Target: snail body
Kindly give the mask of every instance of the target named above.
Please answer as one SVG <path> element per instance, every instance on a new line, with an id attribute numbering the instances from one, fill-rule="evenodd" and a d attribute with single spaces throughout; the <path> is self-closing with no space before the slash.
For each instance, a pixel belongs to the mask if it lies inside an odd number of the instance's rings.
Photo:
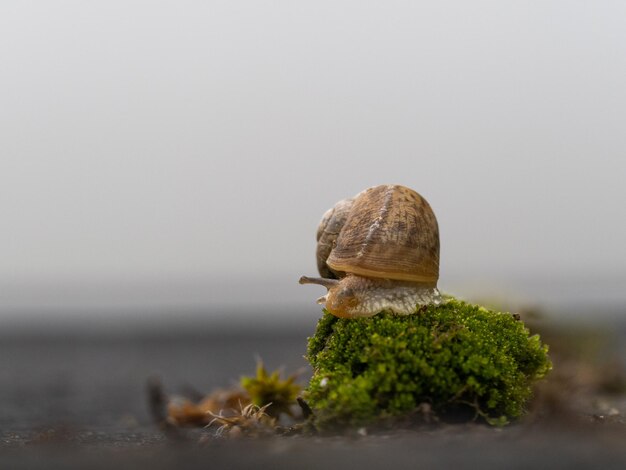
<path id="1" fill-rule="evenodd" d="M 383 310 L 403 315 L 414 313 L 418 306 L 441 302 L 437 287 L 439 272 L 439 234 L 437 222 L 430 205 L 416 192 L 401 185 L 383 185 L 367 189 L 353 198 L 340 201 L 331 209 L 324 214 L 317 233 L 317 265 L 321 278 L 301 277 L 300 283 L 318 284 L 328 288 L 328 294 L 317 301 L 325 304 L 327 310 L 337 316 L 347 318 L 370 317 Z"/>

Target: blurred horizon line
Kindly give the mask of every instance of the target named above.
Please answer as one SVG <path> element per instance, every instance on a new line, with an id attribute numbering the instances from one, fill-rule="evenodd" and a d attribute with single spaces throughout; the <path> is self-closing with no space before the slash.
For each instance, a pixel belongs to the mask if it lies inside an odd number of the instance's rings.
<path id="1" fill-rule="evenodd" d="M 217 318 L 228 312 L 247 318 L 256 311 L 273 312 L 276 317 L 287 317 L 290 311 L 317 310 L 315 300 L 320 292 L 310 286 L 298 286 L 297 276 L 248 277 L 243 281 L 232 278 L 213 279 L 201 276 L 190 276 L 114 279 L 110 278 L 56 279 L 45 279 L 25 281 L 0 279 L 0 319 L 15 319 L 51 315 L 57 317 L 90 317 L 98 313 L 127 316 L 149 314 L 154 318 L 182 312 L 191 315 L 205 315 Z M 502 276 L 497 273 L 468 276 L 445 276 L 439 283 L 440 290 L 474 302 L 502 305 L 515 309 L 528 308 L 540 308 L 558 312 L 567 310 L 582 311 L 592 308 L 596 311 L 624 311 L 626 304 L 626 274 L 597 276 L 590 281 L 575 273 L 563 273 L 554 276 L 544 272 L 540 275 L 511 274 Z"/>

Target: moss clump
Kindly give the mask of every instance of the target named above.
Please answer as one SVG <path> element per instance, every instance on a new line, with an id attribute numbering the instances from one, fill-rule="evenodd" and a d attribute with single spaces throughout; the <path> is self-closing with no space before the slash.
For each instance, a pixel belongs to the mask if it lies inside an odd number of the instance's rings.
<path id="1" fill-rule="evenodd" d="M 523 323 L 509 314 L 492 311 L 454 299 L 450 299 L 442 305 L 424 307 L 417 315 L 395 316 L 384 313 L 365 319 L 339 319 L 326 312 L 319 322 L 314 336 L 309 339 L 308 354 L 314 373 L 307 390 L 307 399 L 315 414 L 315 426 L 319 429 L 368 424 L 392 417 L 406 416 L 417 410 L 420 404 L 427 403 L 439 415 L 463 409 L 471 409 L 492 424 L 504 424 L 510 419 L 521 415 L 530 396 L 532 383 L 546 374 L 551 368 L 546 346 L 541 343 L 538 335 L 530 336 Z"/>
<path id="2" fill-rule="evenodd" d="M 297 377 L 295 374 L 283 379 L 280 376 L 280 370 L 269 373 L 266 369 L 263 363 L 259 360 L 257 364 L 256 377 L 242 377 L 240 381 L 241 385 L 249 395 L 251 403 L 260 408 L 267 410 L 267 414 L 273 417 L 278 417 L 282 412 L 292 416 L 290 408 L 295 402 L 301 388 L 295 381 Z"/>

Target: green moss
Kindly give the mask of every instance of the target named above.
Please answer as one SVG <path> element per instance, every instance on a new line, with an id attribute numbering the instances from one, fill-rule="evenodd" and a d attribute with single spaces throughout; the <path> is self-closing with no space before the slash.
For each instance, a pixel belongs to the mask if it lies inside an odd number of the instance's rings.
<path id="1" fill-rule="evenodd" d="M 320 429 L 332 427 L 369 424 L 386 418 L 410 415 L 423 403 L 428 403 L 437 414 L 449 413 L 464 408 L 473 410 L 492 424 L 503 424 L 523 413 L 525 404 L 531 395 L 531 384 L 551 370 L 551 363 L 547 355 L 547 346 L 542 344 L 538 336 L 530 336 L 523 323 L 507 313 L 496 312 L 453 299 L 441 305 L 424 307 L 417 315 L 395 316 L 383 313 L 370 318 L 351 320 L 337 318 L 326 312 L 319 322 L 314 336 L 308 340 L 308 357 L 314 372 L 306 393 L 307 399 L 315 414 L 315 425 Z"/>
<path id="2" fill-rule="evenodd" d="M 301 388 L 295 381 L 297 376 L 294 374 L 284 379 L 280 377 L 280 370 L 269 373 L 266 369 L 262 361 L 257 361 L 256 377 L 250 377 L 245 376 L 240 378 L 240 384 L 248 394 L 252 403 L 259 407 L 267 407 L 266 411 L 270 416 L 277 417 L 282 413 L 291 414 L 290 406 L 294 404 Z"/>

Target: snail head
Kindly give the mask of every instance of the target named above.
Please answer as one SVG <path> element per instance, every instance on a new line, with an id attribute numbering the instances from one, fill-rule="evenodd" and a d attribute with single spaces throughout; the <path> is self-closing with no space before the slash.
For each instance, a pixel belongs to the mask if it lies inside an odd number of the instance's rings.
<path id="1" fill-rule="evenodd" d="M 299 281 L 300 284 L 315 284 L 325 286 L 328 290 L 327 294 L 319 298 L 317 302 L 321 304 L 324 303 L 327 310 L 334 315 L 341 318 L 351 318 L 354 316 L 353 311 L 358 305 L 357 291 L 350 285 L 350 277 L 345 277 L 339 280 L 335 279 L 322 278 L 302 276 Z"/>

